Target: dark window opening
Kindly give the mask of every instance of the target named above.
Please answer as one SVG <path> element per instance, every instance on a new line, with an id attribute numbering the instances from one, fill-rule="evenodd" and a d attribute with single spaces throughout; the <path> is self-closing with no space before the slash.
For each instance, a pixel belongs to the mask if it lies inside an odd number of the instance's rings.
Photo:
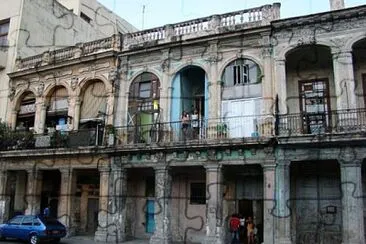
<path id="1" fill-rule="evenodd" d="M 3 20 L 5 21 L 0 21 L 0 47 L 3 47 L 8 46 L 8 40 L 7 35 L 8 37 L 9 27 L 10 21 L 8 20 Z"/>
<path id="2" fill-rule="evenodd" d="M 249 65 L 247 64 L 243 64 L 245 65 L 234 65 L 233 67 L 233 71 L 234 85 L 239 85 L 246 84 L 250 83 L 249 72 Z"/>
<path id="3" fill-rule="evenodd" d="M 148 177 L 145 182 L 146 182 L 145 195 L 147 197 L 154 197 L 155 195 L 155 181 L 154 177 Z"/>
<path id="4" fill-rule="evenodd" d="M 248 59 L 239 59 L 232 62 L 226 67 L 222 77 L 225 87 L 230 87 L 240 85 L 246 85 L 260 83 L 262 75 L 261 76 L 261 71 L 256 63 Z"/>
<path id="5" fill-rule="evenodd" d="M 191 183 L 190 188 L 190 204 L 206 204 L 206 184 L 204 183 Z"/>
<path id="6" fill-rule="evenodd" d="M 80 13 L 80 17 L 88 23 L 90 23 L 91 22 L 91 18 L 87 16 L 87 15 L 82 12 Z"/>

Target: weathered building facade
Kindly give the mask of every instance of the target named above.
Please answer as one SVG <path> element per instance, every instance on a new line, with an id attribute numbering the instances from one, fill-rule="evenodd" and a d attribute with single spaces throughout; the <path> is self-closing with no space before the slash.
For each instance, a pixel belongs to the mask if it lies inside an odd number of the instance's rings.
<path id="1" fill-rule="evenodd" d="M 4 211 L 1 217 L 5 219 L 17 212 L 37 213 L 50 201 L 53 205 L 54 215 L 67 225 L 71 234 L 95 233 L 95 240 L 119 242 L 132 238 L 150 238 L 150 243 L 171 243 L 177 241 L 200 243 L 229 243 L 228 219 L 234 212 L 253 217 L 258 229 L 258 237 L 264 243 L 364 243 L 364 214 L 363 193 L 366 187 L 364 132 L 365 126 L 366 53 L 365 6 L 279 20 L 279 3 L 252 9 L 218 15 L 112 37 L 19 60 L 16 70 L 9 75 L 14 92 L 9 98 L 11 115 L 7 120 L 18 136 L 4 139 L 1 155 L 1 201 Z M 22 131 L 26 126 L 33 127 L 35 134 Z M 187 122 L 181 119 L 185 111 L 191 116 Z"/>

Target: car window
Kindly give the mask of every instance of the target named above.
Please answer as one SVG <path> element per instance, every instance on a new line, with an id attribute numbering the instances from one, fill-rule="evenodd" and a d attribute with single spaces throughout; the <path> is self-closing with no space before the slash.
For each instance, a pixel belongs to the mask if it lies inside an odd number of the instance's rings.
<path id="1" fill-rule="evenodd" d="M 34 226 L 40 226 L 41 224 L 40 220 L 36 218 L 34 218 L 33 223 Z"/>
<path id="2" fill-rule="evenodd" d="M 23 216 L 17 216 L 15 217 L 8 222 L 10 225 L 20 225 L 20 224 L 22 220 Z"/>
<path id="3" fill-rule="evenodd" d="M 28 226 L 32 226 L 33 221 L 34 217 L 35 216 L 26 216 L 23 218 L 22 225 Z"/>

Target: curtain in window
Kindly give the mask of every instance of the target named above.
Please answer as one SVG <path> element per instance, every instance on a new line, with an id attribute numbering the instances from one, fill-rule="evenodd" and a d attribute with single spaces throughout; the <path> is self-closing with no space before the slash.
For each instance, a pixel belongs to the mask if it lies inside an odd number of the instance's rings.
<path id="1" fill-rule="evenodd" d="M 107 99 L 105 89 L 104 83 L 102 82 L 97 82 L 90 84 L 85 90 L 85 91 L 83 95 L 83 100 L 81 108 L 81 112 L 80 119 L 86 119 L 95 118 L 100 117 L 100 112 L 105 113 L 106 111 L 106 103 Z"/>

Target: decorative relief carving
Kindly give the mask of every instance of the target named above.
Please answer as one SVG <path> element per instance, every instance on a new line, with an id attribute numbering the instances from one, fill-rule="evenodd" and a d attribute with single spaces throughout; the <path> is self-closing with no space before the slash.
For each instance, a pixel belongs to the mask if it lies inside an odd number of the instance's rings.
<path id="1" fill-rule="evenodd" d="M 37 87 L 36 92 L 38 93 L 36 94 L 38 97 L 42 96 L 44 89 L 45 85 L 44 82 L 41 82 Z"/>
<path id="2" fill-rule="evenodd" d="M 70 83 L 70 87 L 71 85 L 72 90 L 75 90 L 77 86 L 79 81 L 78 77 L 72 77 Z"/>

